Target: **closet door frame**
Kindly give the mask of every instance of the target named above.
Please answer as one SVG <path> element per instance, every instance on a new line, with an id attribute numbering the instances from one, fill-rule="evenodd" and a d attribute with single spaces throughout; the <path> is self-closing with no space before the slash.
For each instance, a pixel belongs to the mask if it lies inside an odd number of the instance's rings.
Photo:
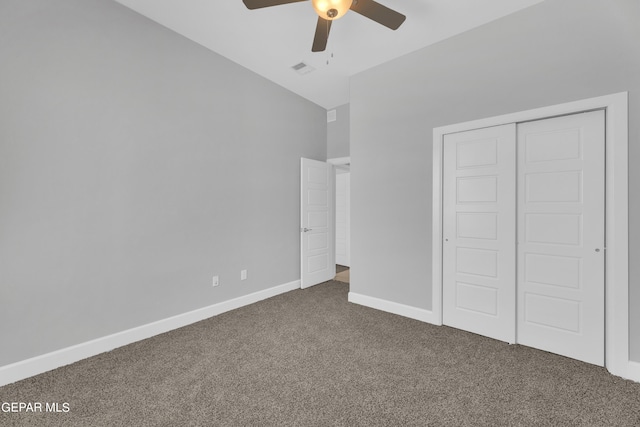
<path id="1" fill-rule="evenodd" d="M 444 135 L 452 133 L 513 123 L 518 123 L 602 109 L 605 113 L 605 150 L 606 154 L 605 177 L 606 182 L 605 211 L 606 215 L 605 230 L 606 237 L 605 284 L 605 366 L 610 373 L 626 378 L 634 379 L 636 373 L 630 368 L 629 353 L 628 266 L 628 92 L 622 92 L 615 94 L 477 120 L 434 128 L 433 133 L 433 193 L 432 204 L 433 210 L 432 237 L 432 319 L 434 324 L 442 325 L 442 306 L 443 220 L 442 216 L 443 150 Z"/>

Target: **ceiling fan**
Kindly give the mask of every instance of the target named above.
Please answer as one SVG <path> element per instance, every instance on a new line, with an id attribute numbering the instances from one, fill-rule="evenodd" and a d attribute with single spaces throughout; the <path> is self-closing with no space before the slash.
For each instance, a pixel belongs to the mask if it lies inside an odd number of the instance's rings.
<path id="1" fill-rule="evenodd" d="M 312 48 L 312 52 L 317 52 L 324 51 L 326 47 L 332 21 L 341 17 L 349 10 L 356 12 L 372 20 L 395 31 L 405 20 L 406 16 L 384 6 L 373 0 L 311 0 L 313 7 L 318 15 L 318 19 Z M 308 0 L 242 0 L 249 10 L 257 9 Z"/>

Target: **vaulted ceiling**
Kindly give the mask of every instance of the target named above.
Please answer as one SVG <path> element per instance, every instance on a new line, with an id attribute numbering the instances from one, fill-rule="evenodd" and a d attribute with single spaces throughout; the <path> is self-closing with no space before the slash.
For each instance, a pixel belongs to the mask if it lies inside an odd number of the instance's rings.
<path id="1" fill-rule="evenodd" d="M 313 53 L 311 49 L 317 18 L 310 1 L 306 1 L 253 10 L 248 10 L 241 0 L 115 0 L 120 3 L 231 60 L 298 94 L 323 107 L 329 109 L 349 102 L 349 77 L 367 69 L 538 3 L 544 0 L 377 0 L 382 4 L 407 16 L 406 20 L 398 30 L 393 31 L 352 11 L 332 24 L 326 51 Z M 307 65 L 301 74 L 291 67 L 302 62 Z"/>

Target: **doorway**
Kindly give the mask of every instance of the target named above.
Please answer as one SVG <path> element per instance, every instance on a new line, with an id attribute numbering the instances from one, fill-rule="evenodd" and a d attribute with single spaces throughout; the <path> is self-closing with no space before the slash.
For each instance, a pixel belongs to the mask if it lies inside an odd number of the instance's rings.
<path id="1" fill-rule="evenodd" d="M 334 165 L 335 169 L 335 236 L 336 274 L 334 280 L 346 283 L 350 283 L 351 251 L 351 202 L 351 178 L 350 157 L 329 159 L 328 162 Z"/>
<path id="2" fill-rule="evenodd" d="M 301 241 L 301 288 L 306 288 L 333 279 L 349 284 L 350 264 L 350 157 L 343 158 L 330 159 L 326 162 L 303 158 L 301 160 L 301 222 L 300 227 Z"/>

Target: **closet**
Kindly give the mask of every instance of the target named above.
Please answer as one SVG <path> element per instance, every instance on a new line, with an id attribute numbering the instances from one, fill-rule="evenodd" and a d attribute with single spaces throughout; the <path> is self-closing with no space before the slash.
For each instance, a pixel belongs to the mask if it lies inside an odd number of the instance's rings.
<path id="1" fill-rule="evenodd" d="M 605 112 L 600 110 L 589 112 L 446 134 L 443 145 L 442 206 L 442 312 L 444 324 L 507 342 L 526 345 L 603 366 L 605 350 L 605 268 Z"/>

